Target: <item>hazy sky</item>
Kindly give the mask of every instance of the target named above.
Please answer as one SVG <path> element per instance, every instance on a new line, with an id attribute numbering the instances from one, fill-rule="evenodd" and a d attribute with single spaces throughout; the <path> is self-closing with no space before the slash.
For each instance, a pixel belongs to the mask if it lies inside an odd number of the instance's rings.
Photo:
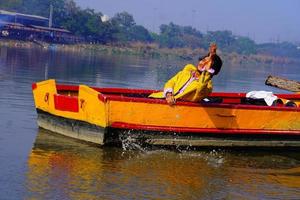
<path id="1" fill-rule="evenodd" d="M 287 41 L 300 42 L 300 0 L 205 0 L 116 0 L 74 0 L 81 8 L 91 8 L 111 17 L 119 12 L 126 11 L 133 15 L 136 23 L 143 26 L 152 31 L 159 32 L 159 25 L 172 22 L 179 25 L 189 25 L 194 27 L 202 32 L 220 30 L 230 30 L 236 35 L 247 36 L 259 43 L 264 42 Z"/>

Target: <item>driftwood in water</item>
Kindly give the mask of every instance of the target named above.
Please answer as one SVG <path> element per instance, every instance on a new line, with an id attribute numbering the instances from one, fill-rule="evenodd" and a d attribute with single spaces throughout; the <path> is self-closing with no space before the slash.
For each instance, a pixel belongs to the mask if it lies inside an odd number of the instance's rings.
<path id="1" fill-rule="evenodd" d="M 275 87 L 282 89 L 288 90 L 294 92 L 300 92 L 300 82 L 292 80 L 290 80 L 283 78 L 275 76 L 273 76 L 269 75 L 266 80 L 265 83 L 267 85 Z"/>

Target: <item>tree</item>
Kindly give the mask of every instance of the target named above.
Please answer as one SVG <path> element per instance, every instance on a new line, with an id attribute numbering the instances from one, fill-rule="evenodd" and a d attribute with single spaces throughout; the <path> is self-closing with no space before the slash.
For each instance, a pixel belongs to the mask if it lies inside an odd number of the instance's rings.
<path id="1" fill-rule="evenodd" d="M 205 40 L 206 46 L 210 46 L 208 45 L 212 42 L 216 42 L 220 48 L 225 48 L 231 45 L 235 41 L 235 37 L 233 36 L 231 31 L 224 30 L 226 31 L 211 31 L 207 32 L 206 37 L 205 35 Z"/>
<path id="2" fill-rule="evenodd" d="M 203 38 L 203 34 L 201 32 L 190 26 L 184 26 L 183 29 L 183 33 L 186 34 L 194 36 L 199 38 Z"/>
<path id="3" fill-rule="evenodd" d="M 168 37 L 176 37 L 182 35 L 182 28 L 179 26 L 171 22 L 169 25 L 162 24 L 160 27 L 160 34 Z"/>
<path id="4" fill-rule="evenodd" d="M 256 52 L 256 46 L 255 42 L 247 37 L 237 37 L 237 38 L 234 43 L 233 48 L 237 53 L 249 55 L 247 54 L 255 54 Z"/>
<path id="5" fill-rule="evenodd" d="M 20 8 L 22 4 L 22 0 L 3 0 L 5 1 L 0 1 L 0 7 L 3 9 L 7 9 L 13 11 L 18 11 L 19 7 Z"/>
<path id="6" fill-rule="evenodd" d="M 112 18 L 112 22 L 113 20 L 115 24 L 117 24 L 124 29 L 128 30 L 129 29 L 135 25 L 136 24 L 133 18 L 133 16 L 126 12 L 121 12 L 123 13 L 118 13 Z"/>
<path id="7" fill-rule="evenodd" d="M 160 46 L 165 47 L 171 48 L 182 47 L 190 47 L 192 48 L 203 47 L 203 42 L 202 37 L 203 39 L 203 34 L 190 26 L 180 26 L 175 24 L 171 22 L 169 25 L 162 24 L 160 27 L 160 34 L 159 38 L 155 39 L 160 43 Z"/>
<path id="8" fill-rule="evenodd" d="M 141 41 L 145 42 L 149 42 L 153 41 L 153 40 L 148 30 L 142 26 L 140 25 L 136 25 L 132 27 L 131 32 L 131 39 L 129 40 Z"/>

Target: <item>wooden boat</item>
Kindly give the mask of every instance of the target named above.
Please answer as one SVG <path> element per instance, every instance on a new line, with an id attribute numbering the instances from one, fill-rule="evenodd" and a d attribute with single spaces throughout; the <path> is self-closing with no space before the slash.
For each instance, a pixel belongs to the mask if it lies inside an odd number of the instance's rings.
<path id="1" fill-rule="evenodd" d="M 255 105 L 247 98 L 245 93 L 212 93 L 209 98 L 209 102 L 196 103 L 179 101 L 173 106 L 168 105 L 164 99 L 147 98 L 154 90 L 111 88 L 97 88 L 84 85 L 70 85 L 56 84 L 55 80 L 48 80 L 40 82 L 33 83 L 32 87 L 35 105 L 38 115 L 37 119 L 39 127 L 73 138 L 102 145 L 111 144 L 119 144 L 125 136 L 145 144 L 156 145 L 212 146 L 249 147 L 293 147 L 300 146 L 300 107 L 287 107 L 280 105 L 268 106 L 263 104 Z M 277 94 L 278 97 L 294 101 L 297 105 L 300 101 L 300 94 Z"/>

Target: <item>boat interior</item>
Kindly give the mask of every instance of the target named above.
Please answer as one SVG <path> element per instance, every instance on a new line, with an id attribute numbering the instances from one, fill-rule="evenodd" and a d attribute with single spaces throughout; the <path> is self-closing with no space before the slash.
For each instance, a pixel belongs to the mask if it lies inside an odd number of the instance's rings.
<path id="1" fill-rule="evenodd" d="M 165 99 L 158 99 L 148 98 L 149 95 L 154 92 L 159 92 L 156 90 L 132 89 L 122 88 L 104 88 L 90 87 L 99 92 L 100 95 L 106 99 L 114 100 L 129 101 L 133 101 L 157 103 L 165 103 Z M 203 104 L 215 104 L 244 105 L 266 106 L 271 107 L 266 104 L 265 99 L 259 99 L 247 98 L 245 93 L 228 93 L 214 92 L 208 97 L 204 99 L 198 103 L 182 101 L 178 100 L 177 103 L 186 105 Z M 294 108 L 300 108 L 300 94 L 295 93 L 293 94 L 275 94 L 279 99 L 275 100 L 271 106 L 277 107 Z M 57 93 L 58 93 L 56 98 L 74 98 L 77 102 L 77 98 L 79 90 L 79 86 L 71 85 L 56 85 Z"/>

